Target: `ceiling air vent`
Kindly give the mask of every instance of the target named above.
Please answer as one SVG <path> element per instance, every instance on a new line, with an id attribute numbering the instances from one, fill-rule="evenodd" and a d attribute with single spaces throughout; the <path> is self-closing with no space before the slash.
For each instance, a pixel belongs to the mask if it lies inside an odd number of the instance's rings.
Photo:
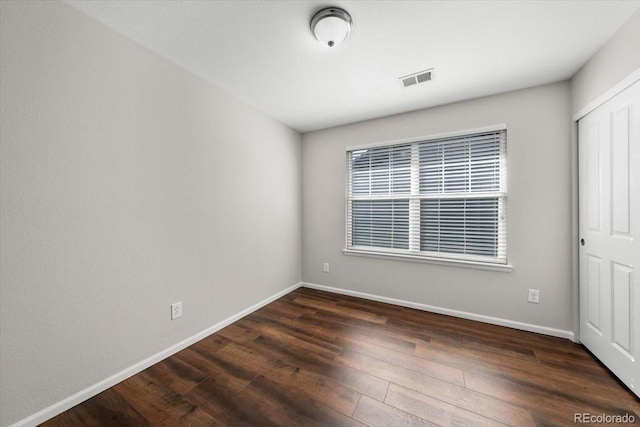
<path id="1" fill-rule="evenodd" d="M 421 83 L 427 82 L 432 80 L 433 69 L 430 69 L 422 71 L 405 76 L 399 78 L 402 83 L 403 87 L 407 87 L 415 85 Z"/>
<path id="2" fill-rule="evenodd" d="M 401 79 L 404 86 L 405 87 L 406 87 L 417 84 L 416 77 L 414 76 L 409 76 L 411 77 L 406 77 Z"/>

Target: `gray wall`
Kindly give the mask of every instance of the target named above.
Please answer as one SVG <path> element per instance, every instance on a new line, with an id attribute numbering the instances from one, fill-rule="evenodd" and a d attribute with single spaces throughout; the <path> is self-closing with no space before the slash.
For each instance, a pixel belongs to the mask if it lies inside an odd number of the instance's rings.
<path id="1" fill-rule="evenodd" d="M 564 82 L 314 132 L 303 135 L 303 281 L 391 298 L 572 332 L 572 300 L 570 242 L 571 220 L 571 128 L 569 82 Z M 345 147 L 488 126 L 507 122 L 508 202 L 508 260 L 514 267 L 511 272 L 498 272 L 417 262 L 348 256 L 342 253 L 345 243 L 345 184 L 346 164 Z M 527 288 L 541 289 L 540 305 L 527 303 Z M 330 262 L 330 273 L 322 272 L 323 262 Z"/>
<path id="2" fill-rule="evenodd" d="M 143 360 L 300 281 L 301 249 L 301 135 L 131 42 L 65 4 L 54 2 L 2 2 L 1 6 L 0 95 L 0 192 L 1 242 L 0 275 L 0 425 L 7 426 Z M 170 322 L 170 303 L 183 300 L 184 317 Z"/>
<path id="3" fill-rule="evenodd" d="M 634 71 L 640 68 L 640 9 L 631 17 L 593 57 L 574 75 L 571 81 L 572 99 L 572 113 L 575 113 Z"/>

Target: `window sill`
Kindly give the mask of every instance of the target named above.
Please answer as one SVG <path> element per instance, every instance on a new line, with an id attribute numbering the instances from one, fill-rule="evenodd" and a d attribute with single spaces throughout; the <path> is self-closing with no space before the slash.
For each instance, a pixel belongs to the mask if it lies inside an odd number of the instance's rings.
<path id="1" fill-rule="evenodd" d="M 500 264 L 454 259 L 437 258 L 433 257 L 416 256 L 404 254 L 400 254 L 386 253 L 362 250 L 350 249 L 344 249 L 343 252 L 346 255 L 399 260 L 405 261 L 420 262 L 440 265 L 461 267 L 503 272 L 510 272 L 513 270 L 513 266 L 509 264 Z"/>

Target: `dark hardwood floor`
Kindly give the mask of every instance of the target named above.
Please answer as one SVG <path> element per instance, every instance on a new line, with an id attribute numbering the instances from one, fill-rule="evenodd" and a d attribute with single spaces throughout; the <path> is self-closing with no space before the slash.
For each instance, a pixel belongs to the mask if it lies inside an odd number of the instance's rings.
<path id="1" fill-rule="evenodd" d="M 640 400 L 625 388 L 581 346 L 566 340 L 304 288 L 300 288 L 203 340 L 48 421 L 45 426 L 339 426 L 535 426 L 574 426 L 574 414 L 633 416 L 640 425 Z"/>

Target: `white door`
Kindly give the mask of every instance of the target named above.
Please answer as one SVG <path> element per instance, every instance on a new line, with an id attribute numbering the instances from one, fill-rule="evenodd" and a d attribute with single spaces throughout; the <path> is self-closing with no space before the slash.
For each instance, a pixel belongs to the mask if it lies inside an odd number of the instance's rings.
<path id="1" fill-rule="evenodd" d="M 581 119 L 578 125 L 579 151 L 580 279 L 580 340 L 597 357 L 636 394 L 640 395 L 640 293 L 640 80 Z"/>

